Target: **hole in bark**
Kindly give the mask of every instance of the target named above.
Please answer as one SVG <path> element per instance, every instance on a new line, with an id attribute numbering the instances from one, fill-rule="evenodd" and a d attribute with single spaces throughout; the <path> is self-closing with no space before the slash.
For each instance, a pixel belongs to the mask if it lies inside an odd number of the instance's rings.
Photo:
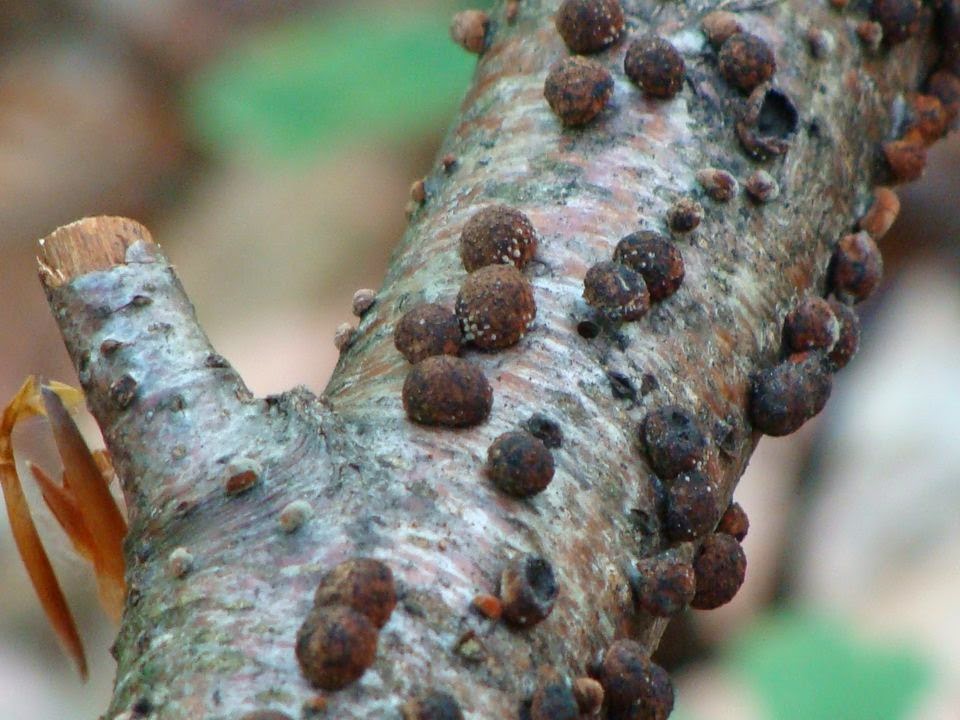
<path id="1" fill-rule="evenodd" d="M 786 94 L 776 89 L 770 89 L 764 97 L 757 120 L 757 134 L 762 137 L 768 137 L 785 138 L 792 134 L 796 131 L 799 120 L 799 114 L 794 104 Z"/>
<path id="2" fill-rule="evenodd" d="M 592 320 L 584 320 L 577 324 L 577 331 L 580 336 L 589 339 L 594 339 L 600 334 L 600 326 Z"/>
<path id="3" fill-rule="evenodd" d="M 558 589 L 554 573 L 551 564 L 543 558 L 539 557 L 528 558 L 525 564 L 524 571 L 527 583 L 537 600 L 545 605 L 550 605 L 557 594 Z"/>

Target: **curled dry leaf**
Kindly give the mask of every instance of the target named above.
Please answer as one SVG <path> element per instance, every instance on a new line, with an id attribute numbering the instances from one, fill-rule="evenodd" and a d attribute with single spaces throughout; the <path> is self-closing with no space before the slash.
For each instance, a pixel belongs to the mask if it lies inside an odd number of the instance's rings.
<path id="1" fill-rule="evenodd" d="M 28 462 L 28 467 L 40 488 L 42 496 L 78 554 L 92 563 L 96 574 L 101 602 L 112 618 L 119 619 L 125 595 L 124 566 L 122 542 L 126 532 L 126 522 L 109 489 L 112 467 L 105 453 L 92 454 L 67 410 L 84 403 L 81 390 L 59 383 L 42 386 L 31 375 L 5 409 L 0 424 L 0 482 L 13 535 L 23 562 L 49 622 L 83 678 L 87 676 L 86 658 L 76 625 L 37 531 L 16 469 L 12 439 L 13 430 L 18 422 L 41 414 L 48 417 L 56 445 L 64 465 L 63 482 L 59 484 L 40 468 Z"/>

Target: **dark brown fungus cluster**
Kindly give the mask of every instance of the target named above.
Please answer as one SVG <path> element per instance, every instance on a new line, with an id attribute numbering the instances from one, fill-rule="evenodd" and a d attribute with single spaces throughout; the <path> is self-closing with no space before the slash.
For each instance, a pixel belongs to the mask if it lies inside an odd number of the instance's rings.
<path id="1" fill-rule="evenodd" d="M 838 340 L 840 332 L 840 324 L 828 300 L 814 296 L 808 296 L 795 306 L 785 317 L 783 328 L 783 342 L 787 353 L 815 350 L 830 351 Z"/>
<path id="2" fill-rule="evenodd" d="M 507 432 L 501 435 L 488 448 L 486 472 L 496 487 L 504 493 L 521 498 L 530 497 L 544 491 L 554 476 L 554 462 L 551 452 L 542 441 L 525 430 Z"/>
<path id="3" fill-rule="evenodd" d="M 454 312 L 436 303 L 423 303 L 408 311 L 394 327 L 394 343 L 396 348 L 409 362 L 414 364 L 429 357 L 440 355 L 458 355 L 462 341 L 462 335 L 459 321 Z"/>
<path id="4" fill-rule="evenodd" d="M 705 538 L 694 560 L 693 564 L 696 580 L 696 592 L 690 604 L 693 608 L 705 610 L 714 609 L 731 601 L 743 583 L 746 571 L 746 557 L 738 540 L 732 535 L 718 532 L 710 535 Z"/>
<path id="5" fill-rule="evenodd" d="M 600 52 L 619 40 L 625 26 L 625 16 L 619 0 L 563 0 L 555 16 L 555 23 L 557 30 L 570 50 L 575 53 L 586 54 Z"/>
<path id="6" fill-rule="evenodd" d="M 890 45 L 898 44 L 912 37 L 917 31 L 919 27 L 921 4 L 920 0 L 873 0 L 870 9 L 870 14 L 873 19 L 880 24 L 883 31 L 883 40 Z"/>
<path id="7" fill-rule="evenodd" d="M 439 691 L 432 691 L 419 698 L 408 701 L 402 708 L 402 720 L 463 720 L 463 714 L 459 704 L 455 698 L 448 693 Z"/>
<path id="8" fill-rule="evenodd" d="M 773 51 L 766 42 L 758 36 L 745 32 L 740 32 L 731 35 L 723 42 L 718 55 L 719 71 L 726 81 L 746 93 L 772 78 L 776 69 L 776 63 Z"/>
<path id="9" fill-rule="evenodd" d="M 603 686 L 595 679 L 588 677 L 581 677 L 574 680 L 573 685 L 573 690 L 575 698 L 581 714 L 588 716 L 596 714 L 602 706 L 604 701 L 604 693 Z"/>
<path id="10" fill-rule="evenodd" d="M 326 690 L 338 690 L 359 679 L 375 659 L 378 636 L 376 628 L 367 617 L 343 605 L 313 607 L 298 632 L 296 642 L 296 653 L 302 673 L 314 686 Z"/>
<path id="11" fill-rule="evenodd" d="M 613 260 L 627 266 L 642 276 L 645 282 L 651 301 L 658 302 L 675 293 L 682 283 L 684 276 L 684 264 L 680 251 L 674 243 L 659 233 L 652 231 L 639 231 L 621 239 L 615 249 Z"/>
<path id="12" fill-rule="evenodd" d="M 667 220 L 670 228 L 673 232 L 680 233 L 686 233 L 696 229 L 699 225 L 702 219 L 704 211 L 702 205 L 694 199 L 687 197 L 681 197 L 672 205 L 667 214 Z"/>
<path id="13" fill-rule="evenodd" d="M 871 295 L 878 285 L 882 275 L 883 267 L 881 254 L 876 244 L 869 234 L 863 231 L 846 235 L 838 242 L 829 266 L 829 277 L 833 293 L 842 301 L 856 303 L 864 300 Z"/>
<path id="14" fill-rule="evenodd" d="M 618 321 L 628 321 L 639 320 L 650 308 L 650 296 L 643 276 L 619 262 L 609 261 L 602 261 L 589 268 L 585 276 L 583 295 L 586 302 L 611 320 Z"/>
<path id="15" fill-rule="evenodd" d="M 685 74 L 685 63 L 682 55 L 677 48 L 665 39 L 651 34 L 633 40 L 627 50 L 624 61 L 624 69 L 627 77 L 639 87 L 646 95 L 661 99 L 670 99 L 679 93 L 683 86 Z"/>
<path id="16" fill-rule="evenodd" d="M 536 232 L 529 219 L 523 212 L 504 205 L 492 205 L 475 212 L 464 226 L 460 239 L 460 252 L 463 265 L 469 273 L 488 265 L 501 264 L 513 265 L 521 271 L 533 257 L 537 247 L 537 237 Z"/>
<path id="17" fill-rule="evenodd" d="M 530 720 L 577 720 L 581 714 L 573 688 L 568 678 L 561 675 L 552 668 L 544 667 L 538 673 L 538 683 L 532 698 L 530 709 Z"/>
<path id="18" fill-rule="evenodd" d="M 780 190 L 777 181 L 767 172 L 761 169 L 756 171 L 749 176 L 745 183 L 745 189 L 748 195 L 757 203 L 767 203 L 776 199 L 779 195 Z"/>
<path id="19" fill-rule="evenodd" d="M 666 720 L 672 711 L 674 702 L 674 689 L 666 671 L 651 661 L 639 643 L 631 640 L 617 640 L 607 650 L 603 657 L 599 679 L 603 687 L 609 718 L 617 720 Z"/>
<path id="20" fill-rule="evenodd" d="M 402 397 L 405 410 L 410 419 L 421 424 L 438 426 L 459 427 L 473 426 L 485 421 L 489 415 L 493 402 L 492 389 L 479 367 L 469 361 L 445 355 L 427 358 L 416 364 L 409 373 L 403 386 Z"/>
<path id="21" fill-rule="evenodd" d="M 388 620 L 397 602 L 395 584 L 392 572 L 386 564 L 378 560 L 367 558 L 356 558 L 340 563 L 323 577 L 315 593 L 314 606 L 345 605 L 365 615 L 378 628 L 382 628 Z"/>
<path id="22" fill-rule="evenodd" d="M 835 372 L 845 367 L 855 355 L 859 347 L 860 333 L 860 327 L 858 315 L 853 308 L 832 298 L 829 302 L 839 324 L 839 336 L 831 351 L 827 354 L 827 362 L 831 370 Z"/>
<path id="23" fill-rule="evenodd" d="M 719 533 L 724 533 L 733 536 L 738 542 L 742 542 L 747 535 L 749 530 L 749 520 L 745 511 L 739 503 L 735 502 L 731 502 L 720 519 L 716 531 Z"/>
<path id="24" fill-rule="evenodd" d="M 548 448 L 555 449 L 560 448 L 563 443 L 563 433 L 558 423 L 549 417 L 541 413 L 535 413 L 526 421 L 525 426 L 528 431 L 535 437 L 541 440 Z"/>
<path id="25" fill-rule="evenodd" d="M 379 630 L 388 620 L 396 603 L 396 593 L 392 573 L 385 564 L 377 560 L 361 558 L 346 561 L 335 567 L 323 577 L 316 591 L 313 606 L 298 632 L 296 642 L 296 654 L 303 674 L 314 686 L 326 690 L 338 690 L 359 679 L 375 658 Z"/>
<path id="26" fill-rule="evenodd" d="M 667 480 L 677 477 L 680 473 L 695 469 L 707 450 L 707 440 L 694 415 L 685 409 L 675 405 L 668 405 L 657 409 L 648 414 L 641 427 L 641 438 L 651 467 L 658 476 Z"/>
<path id="27" fill-rule="evenodd" d="M 529 627 L 542 621 L 550 615 L 559 592 L 557 581 L 551 563 L 543 556 L 527 554 L 515 559 L 506 566 L 501 575 L 499 593 L 503 608 L 503 616 L 506 621 L 518 627 Z"/>
<path id="28" fill-rule="evenodd" d="M 697 470 L 691 470 L 678 475 L 668 484 L 667 491 L 665 530 L 668 539 L 674 542 L 694 540 L 707 534 L 715 527 L 720 515 L 720 507 L 719 490 L 714 482 L 703 473 Z"/>
<path id="29" fill-rule="evenodd" d="M 823 355 L 814 351 L 792 355 L 777 365 L 758 372 L 752 377 L 749 404 L 749 417 L 754 428 L 770 436 L 783 436 L 796 431 L 808 420 L 820 412 L 829 398 L 833 386 L 828 364 Z"/>
<path id="30" fill-rule="evenodd" d="M 696 178 L 706 194 L 711 198 L 719 202 L 727 202 L 735 196 L 738 190 L 738 183 L 731 173 L 721 169 L 709 167 L 699 170 L 696 174 Z"/>
<path id="31" fill-rule="evenodd" d="M 606 68 L 595 60 L 578 56 L 573 56 L 561 60 L 554 64 L 549 71 L 544 85 L 544 96 L 551 108 L 565 126 L 576 127 L 588 124 L 604 109 L 612 96 L 614 84 L 612 76 Z"/>
<path id="32" fill-rule="evenodd" d="M 691 601 L 695 592 L 695 576 L 692 566 L 687 562 L 681 560 L 675 551 L 668 551 L 659 555 L 641 560 L 636 564 L 637 574 L 632 588 L 637 605 L 655 617 L 669 617 L 680 613 Z"/>
<path id="33" fill-rule="evenodd" d="M 456 301 L 456 310 L 465 340 L 483 350 L 494 350 L 506 348 L 516 344 L 525 334 L 536 315 L 536 306 L 530 282 L 513 265 L 488 265 L 471 273 L 462 285 Z"/>
<path id="34" fill-rule="evenodd" d="M 743 28 L 736 14 L 728 11 L 717 10 L 709 13 L 702 19 L 701 26 L 710 44 L 716 48 L 720 47 L 732 36 L 742 32 Z"/>
<path id="35" fill-rule="evenodd" d="M 489 29 L 489 17 L 485 11 L 474 9 L 468 9 L 455 14 L 450 27 L 450 36 L 456 43 L 469 52 L 479 54 L 486 50 L 487 38 L 487 33 Z"/>

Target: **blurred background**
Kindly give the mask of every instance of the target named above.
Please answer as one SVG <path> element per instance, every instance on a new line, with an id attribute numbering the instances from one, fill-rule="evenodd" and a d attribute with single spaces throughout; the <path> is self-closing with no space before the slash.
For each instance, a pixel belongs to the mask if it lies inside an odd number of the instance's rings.
<path id="1" fill-rule="evenodd" d="M 357 287 L 378 287 L 391 249 L 404 229 L 409 182 L 424 175 L 472 74 L 474 60 L 447 39 L 448 19 L 466 4 L 445 0 L 343 2 L 315 0 L 2 0 L 0 18 L 0 401 L 6 402 L 29 373 L 76 382 L 36 279 L 35 240 L 61 224 L 95 213 L 128 215 L 146 223 L 176 265 L 210 338 L 258 394 L 280 392 L 300 382 L 320 391 L 336 360 L 332 338 L 335 325 L 350 320 L 350 297 Z M 750 514 L 748 581 L 734 603 L 716 612 L 691 612 L 672 624 L 657 657 L 677 681 L 681 720 L 957 720 L 960 716 L 960 184 L 960 144 L 955 137 L 935 147 L 924 180 L 901 191 L 905 210 L 883 246 L 887 270 L 883 291 L 862 308 L 864 338 L 859 357 L 838 376 L 828 410 L 792 438 L 763 440 L 736 497 Z M 39 523 L 87 643 L 92 679 L 83 686 L 58 648 L 18 560 L 4 515 L 0 523 L 0 719 L 96 718 L 106 707 L 115 666 L 108 652 L 114 631 L 97 606 L 91 574 L 74 556 L 28 482 Z M 43 455 L 43 425 L 37 421 L 17 430 L 22 448 Z"/>

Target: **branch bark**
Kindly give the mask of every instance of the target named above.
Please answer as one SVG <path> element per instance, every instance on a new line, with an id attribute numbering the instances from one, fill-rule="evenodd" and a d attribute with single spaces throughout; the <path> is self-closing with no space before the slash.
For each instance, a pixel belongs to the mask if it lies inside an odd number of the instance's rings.
<path id="1" fill-rule="evenodd" d="M 293 645 L 321 574 L 343 559 L 359 556 L 381 558 L 396 575 L 401 601 L 380 636 L 376 662 L 358 682 L 326 698 L 331 718 L 395 717 L 404 701 L 434 688 L 453 694 L 469 718 L 515 717 L 543 665 L 575 677 L 616 637 L 632 637 L 652 652 L 667 622 L 635 609 L 624 568 L 671 545 L 663 533 L 656 479 L 638 448 L 637 427 L 648 411 L 672 402 L 692 409 L 713 440 L 703 467 L 728 501 L 758 439 L 745 413 L 750 375 L 778 360 L 782 318 L 800 296 L 825 294 L 827 265 L 837 239 L 854 226 L 881 174 L 877 145 L 898 133 L 897 105 L 925 78 L 933 51 L 928 15 L 917 38 L 874 53 L 862 47 L 850 16 L 801 0 L 739 7 L 746 27 L 769 41 L 779 61 L 775 84 L 796 106 L 800 119 L 786 154 L 762 164 L 780 183 L 780 199 L 762 206 L 739 194 L 725 204 L 701 197 L 706 214 L 698 230 L 678 239 L 687 269 L 682 287 L 642 319 L 585 340 L 576 330 L 588 311 L 580 296 L 587 267 L 610 257 L 617 240 L 639 227 L 663 229 L 668 208 L 681 196 L 701 196 L 696 171 L 713 165 L 744 179 L 759 166 L 744 153 L 734 127 L 744 97 L 718 77 L 715 55 L 699 32 L 699 19 L 711 8 L 701 3 L 624 2 L 633 35 L 649 30 L 672 37 L 687 61 L 687 85 L 675 101 L 646 99 L 622 74 L 625 41 L 599 57 L 616 78 L 612 105 L 585 130 L 563 129 L 542 98 L 546 70 L 567 51 L 553 26 L 554 1 L 524 0 L 514 25 L 498 10 L 473 84 L 439 154 L 458 157 L 452 172 L 438 162 L 379 293 L 321 398 L 300 387 L 282 396 L 254 399 L 229 364 L 210 347 L 166 258 L 144 229 L 129 221 L 101 217 L 62 228 L 43 241 L 40 277 L 123 484 L 131 521 L 126 546 L 129 594 L 115 653 L 119 667 L 110 719 L 147 706 L 156 718 L 235 718 L 247 710 L 272 708 L 300 717 L 302 704 L 316 694 L 299 672 Z M 530 275 L 538 308 L 536 323 L 518 346 L 492 355 L 468 352 L 494 386 L 493 413 L 480 427 L 456 431 L 415 426 L 404 415 L 399 393 L 408 366 L 392 345 L 392 329 L 404 311 L 423 300 L 451 305 L 465 276 L 456 247 L 461 227 L 479 206 L 499 201 L 526 211 L 542 238 Z M 557 420 L 565 436 L 550 489 L 529 501 L 499 495 L 482 473 L 487 448 L 498 434 L 516 428 L 537 411 Z M 550 618 L 523 632 L 492 624 L 468 610 L 474 594 L 493 591 L 507 560 L 531 551 L 551 560 L 561 593 Z M 293 535 L 279 531 L 278 513 L 296 499 L 310 503 L 317 515 Z M 239 496 L 224 491 L 237 462 L 253 463 L 259 483 Z M 832 33 L 834 52 L 817 60 L 809 51 L 806 30 L 812 26 Z M 167 557 L 181 545 L 193 556 L 193 570 L 181 579 L 167 572 Z M 480 645 L 477 656 L 456 651 L 470 633 Z"/>

